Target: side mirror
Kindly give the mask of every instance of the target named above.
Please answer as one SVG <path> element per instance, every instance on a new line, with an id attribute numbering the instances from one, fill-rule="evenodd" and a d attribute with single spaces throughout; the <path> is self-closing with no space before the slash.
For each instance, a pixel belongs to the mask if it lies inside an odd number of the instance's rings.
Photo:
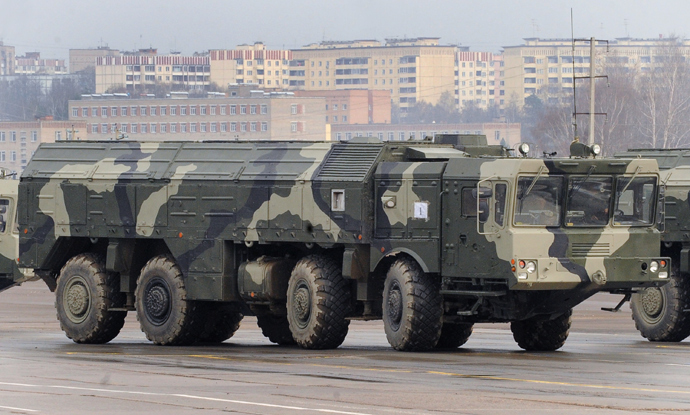
<path id="1" fill-rule="evenodd" d="M 473 189 L 472 193 L 474 198 L 476 199 L 477 198 L 481 199 L 486 198 L 490 198 L 493 196 L 493 192 L 492 188 L 488 187 L 479 187 L 479 189 Z"/>

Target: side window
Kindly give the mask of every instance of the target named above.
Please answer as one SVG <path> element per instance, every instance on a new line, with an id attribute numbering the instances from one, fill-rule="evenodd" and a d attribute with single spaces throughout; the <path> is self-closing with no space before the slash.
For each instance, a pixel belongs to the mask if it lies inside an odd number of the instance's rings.
<path id="1" fill-rule="evenodd" d="M 498 226 L 503 227 L 504 223 L 506 203 L 507 185 L 504 183 L 497 183 L 494 188 L 494 203 L 495 221 Z"/>
<path id="2" fill-rule="evenodd" d="M 9 218 L 8 217 L 10 209 L 10 201 L 7 199 L 0 199 L 0 233 L 5 233 L 8 227 L 7 224 Z"/>
<path id="3" fill-rule="evenodd" d="M 475 195 L 474 188 L 463 188 L 462 192 L 461 209 L 461 215 L 469 217 L 473 217 L 477 215 L 477 201 Z"/>

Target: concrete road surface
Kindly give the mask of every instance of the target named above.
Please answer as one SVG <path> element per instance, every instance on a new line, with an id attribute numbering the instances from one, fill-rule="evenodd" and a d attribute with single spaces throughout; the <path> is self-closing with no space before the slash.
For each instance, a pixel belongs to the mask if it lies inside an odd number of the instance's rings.
<path id="1" fill-rule="evenodd" d="M 77 345 L 64 336 L 55 317 L 53 294 L 39 281 L 0 293 L 0 413 L 14 414 L 326 414 L 436 414 L 555 414 L 690 413 L 690 341 L 669 344 L 649 343 L 636 332 L 627 305 L 616 315 L 598 310 L 603 306 L 614 306 L 620 297 L 601 293 L 577 308 L 569 340 L 559 352 L 527 353 L 516 346 L 507 324 L 477 325 L 469 343 L 453 352 L 407 353 L 393 351 L 387 343 L 381 322 L 352 322 L 346 342 L 337 350 L 312 351 L 276 346 L 263 337 L 253 317 L 246 317 L 235 336 L 219 346 L 166 347 L 151 345 L 140 330 L 134 313 L 130 313 L 121 335 L 107 345 Z"/>

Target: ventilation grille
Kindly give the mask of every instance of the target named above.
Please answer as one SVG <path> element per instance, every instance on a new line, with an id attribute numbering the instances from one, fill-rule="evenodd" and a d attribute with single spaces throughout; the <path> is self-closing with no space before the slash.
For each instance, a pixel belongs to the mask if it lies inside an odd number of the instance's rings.
<path id="1" fill-rule="evenodd" d="M 335 144 L 322 165 L 316 177 L 316 180 L 327 181 L 327 180 L 350 181 L 362 181 L 367 175 L 376 161 L 384 145 L 370 144 Z"/>
<path id="2" fill-rule="evenodd" d="M 597 257 L 608 256 L 610 253 L 610 243 L 573 243 L 571 248 L 571 252 L 572 256 L 577 257 Z"/>

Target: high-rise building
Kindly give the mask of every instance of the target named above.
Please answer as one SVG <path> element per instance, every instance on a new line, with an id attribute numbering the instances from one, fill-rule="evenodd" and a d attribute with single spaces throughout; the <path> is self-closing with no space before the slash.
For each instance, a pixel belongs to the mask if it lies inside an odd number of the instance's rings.
<path id="1" fill-rule="evenodd" d="M 294 91 L 295 96 L 302 97 L 322 97 L 326 100 L 324 112 L 325 116 L 325 122 L 328 124 L 351 124 L 390 123 L 391 119 L 391 105 L 390 92 L 387 90 L 377 90 L 354 89 L 350 90 L 322 91 Z"/>
<path id="2" fill-rule="evenodd" d="M 455 92 L 458 108 L 461 109 L 470 103 L 479 108 L 485 109 L 498 106 L 502 108 L 504 104 L 503 75 L 503 55 L 487 52 L 478 52 L 470 51 L 466 48 L 458 48 L 455 73 L 456 77 L 456 85 Z"/>
<path id="3" fill-rule="evenodd" d="M 576 42 L 574 53 L 572 39 L 553 39 L 525 38 L 525 44 L 504 47 L 504 75 L 506 103 L 510 101 L 523 106 L 525 98 L 534 95 L 549 103 L 570 102 L 568 95 L 572 93 L 576 78 L 588 76 L 590 72 L 590 42 Z M 604 66 L 608 64 L 620 65 L 633 73 L 637 71 L 643 72 L 653 70 L 654 66 L 664 62 L 664 56 L 670 53 L 678 53 L 690 58 L 690 40 L 667 39 L 661 37 L 657 39 L 618 38 L 607 43 L 596 43 L 595 74 L 604 76 Z"/>
<path id="4" fill-rule="evenodd" d="M 255 84 L 264 89 L 288 89 L 290 76 L 289 71 L 290 67 L 289 63 L 292 58 L 292 52 L 288 50 L 267 50 L 262 42 L 257 42 L 252 45 L 239 45 L 236 49 L 226 50 L 210 50 L 210 80 L 222 89 L 231 84 Z"/>
<path id="5" fill-rule="evenodd" d="M 6 45 L 0 40 L 0 75 L 4 76 L 7 75 L 14 75 L 15 69 L 15 47 L 13 46 Z"/>
<path id="6" fill-rule="evenodd" d="M 107 56 L 120 56 L 120 50 L 111 49 L 108 46 L 88 49 L 69 49 L 69 72 L 74 73 L 82 71 L 90 67 L 95 68 L 96 62 L 96 58 Z"/>
<path id="7" fill-rule="evenodd" d="M 191 56 L 182 56 L 177 54 L 165 55 L 158 55 L 156 49 L 146 49 L 133 53 L 121 52 L 119 56 L 102 56 L 96 57 L 95 75 L 96 83 L 96 93 L 103 93 L 111 89 L 121 88 L 127 91 L 139 91 L 158 84 L 170 86 L 174 90 L 206 90 L 210 84 L 210 76 L 209 55 L 204 53 Z"/>
<path id="8" fill-rule="evenodd" d="M 62 75 L 67 74 L 67 69 L 64 59 L 41 59 L 39 52 L 27 52 L 25 56 L 15 57 L 15 75 Z"/>

